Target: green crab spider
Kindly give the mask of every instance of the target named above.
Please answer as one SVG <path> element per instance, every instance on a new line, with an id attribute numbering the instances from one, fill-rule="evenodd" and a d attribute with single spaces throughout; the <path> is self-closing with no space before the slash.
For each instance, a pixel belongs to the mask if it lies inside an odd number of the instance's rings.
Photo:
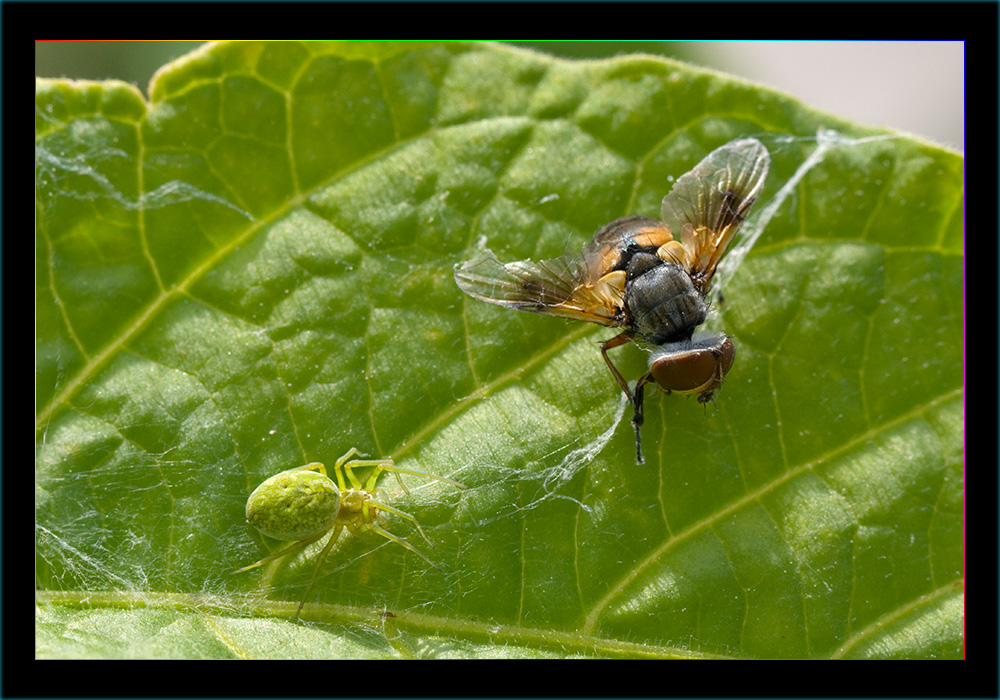
<path id="1" fill-rule="evenodd" d="M 402 473 L 443 481 L 464 490 L 464 485 L 456 481 L 426 472 L 398 467 L 391 458 L 376 460 L 350 458 L 365 456 L 354 447 L 336 461 L 333 470 L 336 482 L 328 476 L 326 468 L 322 463 L 315 462 L 281 472 L 262 482 L 251 494 L 246 503 L 246 521 L 264 535 L 291 544 L 256 562 L 231 573 L 237 575 L 292 553 L 319 540 L 332 531 L 330 538 L 318 557 L 305 592 L 292 621 L 297 620 L 307 599 L 322 562 L 345 527 L 353 534 L 372 531 L 406 548 L 435 568 L 440 568 L 414 546 L 379 526 L 377 521 L 381 510 L 411 521 L 428 545 L 434 546 L 413 516 L 374 499 L 378 479 L 383 472 L 392 472 L 405 493 L 409 493 L 401 478 Z M 363 485 L 353 470 L 367 467 L 374 468 Z"/>

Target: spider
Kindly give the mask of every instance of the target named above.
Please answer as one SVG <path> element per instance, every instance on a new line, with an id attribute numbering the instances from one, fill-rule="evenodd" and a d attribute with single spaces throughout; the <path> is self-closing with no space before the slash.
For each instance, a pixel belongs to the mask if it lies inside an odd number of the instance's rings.
<path id="1" fill-rule="evenodd" d="M 353 534 L 372 531 L 408 549 L 435 568 L 440 568 L 414 546 L 379 526 L 377 522 L 379 511 L 389 512 L 412 522 L 427 543 L 434 546 L 413 516 L 375 500 L 376 485 L 381 472 L 393 472 L 404 493 L 409 493 L 400 476 L 404 473 L 439 480 L 463 489 L 464 485 L 450 479 L 422 471 L 397 467 L 391 458 L 376 460 L 350 459 L 355 456 L 364 457 L 355 447 L 336 461 L 333 470 L 336 482 L 327 475 L 326 467 L 321 463 L 315 462 L 281 472 L 262 482 L 248 498 L 246 506 L 247 522 L 267 537 L 292 543 L 276 552 L 231 574 L 239 574 L 296 551 L 319 540 L 332 531 L 331 536 L 318 557 L 305 592 L 292 621 L 298 620 L 323 560 L 345 527 Z M 375 467 L 363 484 L 353 470 L 367 467 Z"/>

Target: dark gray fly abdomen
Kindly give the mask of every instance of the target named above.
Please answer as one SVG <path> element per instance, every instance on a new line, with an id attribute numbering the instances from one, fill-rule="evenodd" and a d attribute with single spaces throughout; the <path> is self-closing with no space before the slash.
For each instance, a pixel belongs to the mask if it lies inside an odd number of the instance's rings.
<path id="1" fill-rule="evenodd" d="M 690 276 L 680 265 L 663 262 L 653 256 L 660 264 L 645 269 L 625 289 L 624 304 L 631 314 L 635 332 L 650 344 L 657 345 L 690 339 L 694 331 L 707 318 L 708 308 L 702 295 L 695 289 Z M 643 267 L 645 262 L 637 259 L 646 255 L 636 255 L 631 262 Z"/>

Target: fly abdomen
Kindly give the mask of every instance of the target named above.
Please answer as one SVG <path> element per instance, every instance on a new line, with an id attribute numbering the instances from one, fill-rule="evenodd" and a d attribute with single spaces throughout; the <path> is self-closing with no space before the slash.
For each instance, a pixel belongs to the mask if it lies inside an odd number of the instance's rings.
<path id="1" fill-rule="evenodd" d="M 626 287 L 624 302 L 630 313 L 634 329 L 643 339 L 655 345 L 689 339 L 696 328 L 706 320 L 708 308 L 702 296 L 693 286 L 690 276 L 680 265 L 665 263 L 648 269 L 636 278 Z"/>

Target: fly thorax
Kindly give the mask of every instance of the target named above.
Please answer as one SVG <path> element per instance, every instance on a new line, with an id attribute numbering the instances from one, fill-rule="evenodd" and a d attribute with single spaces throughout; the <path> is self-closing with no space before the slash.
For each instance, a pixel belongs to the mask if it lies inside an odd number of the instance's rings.
<path id="1" fill-rule="evenodd" d="M 626 285 L 624 303 L 630 312 L 635 331 L 647 341 L 655 345 L 689 339 L 696 328 L 706 320 L 708 309 L 702 295 L 695 289 L 690 276 L 684 268 L 679 265 L 662 263 L 648 268 Z"/>

